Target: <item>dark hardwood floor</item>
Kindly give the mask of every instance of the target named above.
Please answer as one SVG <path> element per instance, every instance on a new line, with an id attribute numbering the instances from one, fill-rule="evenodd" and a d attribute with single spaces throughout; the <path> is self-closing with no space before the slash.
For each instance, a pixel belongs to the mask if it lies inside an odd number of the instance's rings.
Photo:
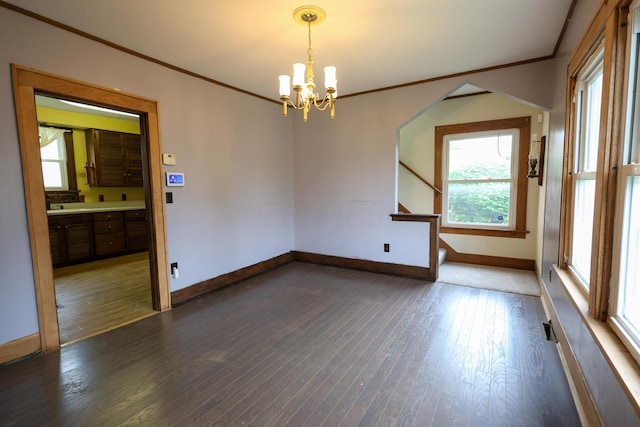
<path id="1" fill-rule="evenodd" d="M 209 294 L 166 312 L 68 346 L 60 351 L 0 367 L 0 425 L 101 426 L 130 425 L 169 426 L 341 426 L 574 426 L 581 425 L 554 344 L 545 340 L 542 324 L 545 320 L 540 298 L 402 278 L 302 263 L 293 263 L 215 293 Z"/>

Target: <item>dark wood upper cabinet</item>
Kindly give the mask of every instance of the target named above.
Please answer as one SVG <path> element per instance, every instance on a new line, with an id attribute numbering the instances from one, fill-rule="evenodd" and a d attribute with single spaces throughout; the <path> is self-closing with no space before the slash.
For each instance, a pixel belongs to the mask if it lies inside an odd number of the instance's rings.
<path id="1" fill-rule="evenodd" d="M 95 168 L 94 179 L 89 179 L 90 185 L 101 187 L 143 187 L 142 156 L 141 151 L 142 147 L 140 135 L 118 132 L 96 129 L 86 129 L 85 134 L 87 149 L 87 159 L 90 167 Z"/>

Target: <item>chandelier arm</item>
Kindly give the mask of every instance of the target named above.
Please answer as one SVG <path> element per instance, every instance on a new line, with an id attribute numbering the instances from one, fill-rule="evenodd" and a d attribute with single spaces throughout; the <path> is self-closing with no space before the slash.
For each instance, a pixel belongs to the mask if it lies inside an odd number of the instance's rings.
<path id="1" fill-rule="evenodd" d="M 314 105 L 318 111 L 324 111 L 329 107 L 330 103 L 329 102 L 325 102 L 322 104 L 318 105 L 314 104 Z"/>
<path id="2" fill-rule="evenodd" d="M 304 104 L 302 104 L 299 106 L 294 103 L 290 100 L 286 101 L 288 107 L 292 108 L 296 110 L 300 110 L 304 108 Z"/>
<path id="3" fill-rule="evenodd" d="M 321 111 L 323 111 L 329 106 L 334 103 L 335 103 L 335 99 L 334 98 L 332 102 L 332 97 L 328 94 L 327 93 L 321 101 L 320 101 L 316 98 L 313 103 L 316 108 Z"/>

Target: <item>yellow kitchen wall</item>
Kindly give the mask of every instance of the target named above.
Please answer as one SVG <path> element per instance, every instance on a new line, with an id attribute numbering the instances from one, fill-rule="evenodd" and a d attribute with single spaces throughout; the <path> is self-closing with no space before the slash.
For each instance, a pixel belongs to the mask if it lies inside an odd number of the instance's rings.
<path id="1" fill-rule="evenodd" d="M 122 201 L 122 194 L 126 195 L 126 200 L 144 200 L 144 189 L 140 187 L 90 187 L 87 183 L 86 171 L 84 167 L 87 161 L 85 129 L 92 128 L 123 132 L 136 134 L 140 134 L 139 120 L 125 120 L 55 109 L 41 106 L 37 106 L 37 118 L 40 123 L 73 129 L 73 140 L 76 174 L 78 189 L 86 202 L 98 202 L 100 194 L 104 197 L 104 201 Z"/>

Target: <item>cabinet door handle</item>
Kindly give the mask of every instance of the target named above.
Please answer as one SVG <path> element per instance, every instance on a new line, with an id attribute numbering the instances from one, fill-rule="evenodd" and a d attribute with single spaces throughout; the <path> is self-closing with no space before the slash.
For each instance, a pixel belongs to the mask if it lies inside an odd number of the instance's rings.
<path id="1" fill-rule="evenodd" d="M 112 228 L 111 224 L 110 226 L 109 224 L 108 229 L 111 230 Z"/>

